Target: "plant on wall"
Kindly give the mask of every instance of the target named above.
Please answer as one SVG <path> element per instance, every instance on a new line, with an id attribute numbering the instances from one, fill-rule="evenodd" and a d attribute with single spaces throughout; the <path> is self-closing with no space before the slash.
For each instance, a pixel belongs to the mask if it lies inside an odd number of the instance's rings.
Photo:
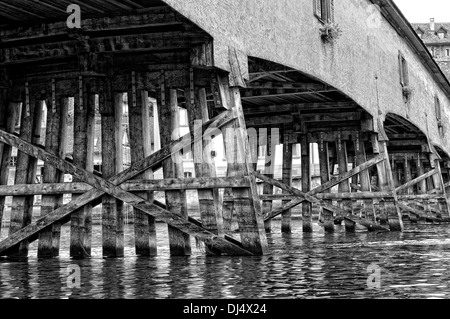
<path id="1" fill-rule="evenodd" d="M 338 24 L 332 22 L 324 24 L 323 28 L 320 29 L 321 39 L 325 42 L 333 43 L 334 42 L 341 36 L 342 32 L 338 25 Z"/>
<path id="2" fill-rule="evenodd" d="M 413 93 L 413 89 L 409 86 L 403 86 L 402 91 L 403 89 L 403 94 L 405 101 L 405 102 L 409 102 Z"/>

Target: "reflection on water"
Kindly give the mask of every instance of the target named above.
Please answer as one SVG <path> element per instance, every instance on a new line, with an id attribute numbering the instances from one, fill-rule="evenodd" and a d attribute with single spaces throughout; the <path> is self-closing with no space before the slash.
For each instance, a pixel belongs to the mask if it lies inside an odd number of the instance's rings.
<path id="1" fill-rule="evenodd" d="M 252 298 L 450 298 L 449 280 L 450 250 L 449 227 L 445 225 L 426 225 L 408 226 L 406 233 L 366 233 L 348 234 L 341 228 L 334 234 L 326 234 L 318 227 L 313 234 L 302 234 L 300 222 L 294 220 L 294 234 L 281 236 L 279 222 L 273 222 L 274 230 L 268 237 L 270 250 L 268 255 L 260 257 L 205 257 L 201 249 L 194 248 L 192 257 L 170 257 L 167 242 L 167 226 L 158 224 L 159 257 L 139 258 L 133 255 L 133 226 L 126 226 L 126 258 L 106 259 L 101 258 L 101 227 L 94 226 L 92 258 L 84 260 L 71 260 L 68 255 L 69 237 L 69 227 L 63 227 L 60 258 L 38 261 L 36 257 L 37 241 L 30 245 L 30 257 L 25 261 L 0 260 L 0 298 Z M 381 289 L 369 289 L 367 283 L 368 276 L 367 267 L 372 264 L 381 267 Z M 67 287 L 68 267 L 73 263 L 81 268 L 81 289 Z M 4 228 L 2 237 L 7 236 Z"/>

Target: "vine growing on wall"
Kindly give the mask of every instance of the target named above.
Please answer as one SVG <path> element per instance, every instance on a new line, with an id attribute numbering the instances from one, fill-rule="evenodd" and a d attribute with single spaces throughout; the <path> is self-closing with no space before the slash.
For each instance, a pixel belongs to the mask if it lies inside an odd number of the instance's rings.
<path id="1" fill-rule="evenodd" d="M 320 29 L 320 33 L 321 37 L 324 42 L 333 43 L 337 40 L 338 40 L 342 33 L 342 31 L 339 27 L 339 25 L 332 22 L 324 24 L 323 28 Z"/>

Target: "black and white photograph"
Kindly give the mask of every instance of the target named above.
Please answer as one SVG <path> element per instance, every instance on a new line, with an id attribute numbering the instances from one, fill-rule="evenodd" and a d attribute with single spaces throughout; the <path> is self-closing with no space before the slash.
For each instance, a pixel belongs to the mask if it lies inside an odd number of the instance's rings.
<path id="1" fill-rule="evenodd" d="M 282 308 L 303 316 L 301 300 L 450 299 L 450 1 L 439 0 L 0 0 L 0 299 L 148 300 L 143 306 L 157 317 L 189 318 L 280 318 Z M 111 303 L 105 309 L 123 308 Z M 316 304 L 316 312 L 326 305 Z"/>

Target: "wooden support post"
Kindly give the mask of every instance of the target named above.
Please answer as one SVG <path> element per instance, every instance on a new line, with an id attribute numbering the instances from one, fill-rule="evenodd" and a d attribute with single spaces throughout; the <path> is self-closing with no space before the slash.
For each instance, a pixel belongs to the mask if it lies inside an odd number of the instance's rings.
<path id="1" fill-rule="evenodd" d="M 348 169 L 348 162 L 346 141 L 343 141 L 339 132 L 338 135 L 338 139 L 336 142 L 336 149 L 338 161 L 339 173 L 341 175 L 347 173 Z M 343 209 L 346 215 L 352 215 L 352 201 L 348 199 L 344 199 L 342 202 Z M 350 192 L 350 185 L 348 179 L 339 184 L 338 189 L 340 193 L 346 192 Z M 350 220 L 345 219 L 345 227 L 347 232 L 355 232 L 355 223 Z"/>
<path id="2" fill-rule="evenodd" d="M 160 95 L 158 103 L 158 109 L 161 140 L 161 145 L 168 145 L 172 141 L 177 139 L 179 135 L 179 111 L 177 91 L 173 89 L 166 88 L 164 76 L 162 74 L 160 86 Z M 169 237 L 170 252 L 172 256 L 185 256 L 191 254 L 190 236 L 170 226 L 168 227 Z M 165 191 L 167 209 L 173 213 L 178 215 L 183 218 L 188 219 L 186 195 L 185 191 Z M 170 159 L 163 162 L 163 172 L 164 178 L 184 178 L 182 156 L 180 152 L 175 152 Z"/>
<path id="3" fill-rule="evenodd" d="M 211 177 L 216 177 L 216 169 L 214 159 L 212 155 L 212 139 L 211 135 L 216 135 L 220 133 L 218 130 L 205 133 L 202 139 L 202 124 L 210 119 L 207 101 L 206 91 L 203 87 L 195 91 L 192 85 L 189 89 L 191 98 L 194 97 L 188 104 L 189 128 L 199 140 L 194 143 L 193 154 L 195 172 L 196 178 Z M 223 237 L 224 231 L 223 219 L 218 206 L 218 192 L 215 192 L 214 189 L 198 190 L 198 194 L 200 213 L 202 224 L 204 228 Z M 207 253 L 221 254 L 212 247 L 207 247 Z"/>
<path id="4" fill-rule="evenodd" d="M 234 87 L 229 90 L 232 107 L 234 113 L 237 118 L 236 122 L 237 128 L 235 131 L 237 144 L 237 153 L 236 158 L 237 162 L 235 166 L 235 177 L 242 177 L 249 176 L 250 180 L 250 188 L 246 189 L 240 189 L 234 188 L 233 193 L 235 202 L 234 206 L 236 213 L 239 226 L 241 241 L 244 247 L 255 254 L 260 255 L 265 254 L 267 250 L 267 240 L 265 232 L 261 209 L 261 204 L 257 190 L 256 179 L 253 174 L 253 168 L 251 162 L 251 155 L 249 151 L 248 139 L 243 109 L 242 106 L 240 91 L 238 87 Z"/>
<path id="5" fill-rule="evenodd" d="M 449 201 L 446 194 L 445 185 L 442 174 L 441 166 L 439 161 L 434 154 L 430 154 L 430 160 L 431 166 L 439 172 L 433 175 L 433 181 L 435 189 L 437 189 L 439 194 L 443 195 L 443 199 L 438 199 L 438 207 L 440 214 L 436 214 L 438 218 L 442 218 L 443 216 L 448 217 L 449 215 Z"/>
<path id="6" fill-rule="evenodd" d="M 42 120 L 42 115 L 43 101 L 40 100 L 40 94 L 34 91 L 35 87 L 29 88 L 27 82 L 25 90 L 25 102 L 22 106 L 22 114 L 20 136 L 23 140 L 35 144 L 39 143 Z M 10 224 L 10 235 L 25 227 L 31 223 L 33 210 L 34 196 L 14 196 L 12 202 Z M 37 159 L 30 157 L 24 153 L 19 151 L 18 153 L 15 180 L 15 184 L 34 184 L 35 182 L 37 167 Z M 12 256 L 18 256 L 22 257 L 28 255 L 28 240 L 23 241 L 17 250 L 11 253 Z"/>
<path id="7" fill-rule="evenodd" d="M 364 142 L 361 137 L 360 133 L 356 132 L 354 144 L 355 152 L 355 157 L 356 165 L 358 166 L 362 164 L 367 161 Z M 361 217 L 366 219 L 370 221 L 374 221 L 376 220 L 373 202 L 373 200 L 369 199 L 364 199 L 363 202 L 363 207 L 361 213 Z M 360 173 L 359 178 L 361 186 L 361 191 L 366 193 L 366 191 L 370 192 L 372 191 L 371 187 L 369 170 L 365 170 Z"/>
<path id="8" fill-rule="evenodd" d="M 292 156 L 293 154 L 292 150 L 293 146 L 289 141 L 286 130 L 285 130 L 283 134 L 283 155 L 282 178 L 282 182 L 290 187 L 292 184 L 292 164 L 293 160 Z M 285 211 L 282 215 L 281 228 L 282 233 L 291 233 L 291 209 Z M 288 201 L 282 201 L 282 205 L 289 203 L 289 199 Z M 286 191 L 283 191 L 283 194 L 290 194 Z M 309 190 L 309 188 L 307 191 L 303 190 L 306 194 Z"/>
<path id="9" fill-rule="evenodd" d="M 67 126 L 69 99 L 66 97 L 56 97 L 54 91 L 56 83 L 52 82 L 52 97 L 47 99 L 47 122 L 45 146 L 47 151 L 62 158 L 66 158 L 66 151 L 68 124 Z M 38 257 L 42 258 L 46 258 L 59 256 L 60 237 L 61 223 L 56 223 L 47 229 L 39 234 L 38 253 Z M 42 195 L 41 216 L 44 216 L 52 212 L 63 204 L 63 195 Z M 64 173 L 58 170 L 52 165 L 44 163 L 43 183 L 60 183 L 64 182 Z"/>
<path id="10" fill-rule="evenodd" d="M 271 133 L 267 134 L 266 145 L 266 152 L 264 168 L 264 175 L 270 178 L 274 178 L 275 165 L 276 151 L 276 145 L 278 144 L 279 136 L 274 133 L 279 131 L 276 129 L 271 129 Z M 272 211 L 273 205 L 273 200 L 266 200 L 262 202 L 262 211 L 264 216 L 268 214 Z M 263 188 L 263 194 L 267 195 L 269 194 L 273 194 L 274 186 L 268 183 L 264 183 Z M 264 222 L 266 232 L 271 232 L 271 219 Z"/>
<path id="11" fill-rule="evenodd" d="M 16 121 L 19 113 L 20 103 L 9 103 L 6 101 L 2 100 L 2 103 L 4 103 L 3 107 L 1 111 L 5 116 L 2 129 L 10 133 L 14 133 Z M 0 185 L 8 185 L 9 170 L 12 148 L 9 144 L 0 143 L 2 146 L 2 150 L 0 164 Z M 0 196 L 0 226 L 1 228 L 5 207 L 5 196 Z"/>
<path id="12" fill-rule="evenodd" d="M 385 213 L 388 219 L 389 225 L 391 231 L 403 231 L 403 226 L 402 217 L 399 208 L 395 189 L 393 175 L 389 159 L 389 155 L 387 149 L 387 145 L 386 140 L 378 140 L 378 145 L 380 152 L 380 154 L 384 154 L 385 158 L 385 161 L 377 165 L 378 175 L 379 179 L 380 187 L 382 191 L 392 191 L 394 195 L 393 200 L 388 198 L 384 200 L 384 205 Z"/>
<path id="13" fill-rule="evenodd" d="M 55 222 L 63 220 L 73 212 L 87 204 L 99 199 L 106 193 L 119 199 L 145 212 L 159 220 L 180 230 L 185 233 L 191 234 L 208 245 L 213 245 L 225 253 L 232 255 L 254 255 L 243 247 L 243 245 L 229 237 L 222 238 L 203 229 L 198 221 L 191 218 L 187 220 L 157 205 L 148 202 L 140 197 L 123 190 L 119 185 L 150 168 L 155 169 L 161 165 L 163 161 L 170 158 L 171 154 L 187 147 L 195 141 L 190 133 L 176 141 L 170 143 L 144 160 L 135 164 L 130 168 L 108 180 L 103 179 L 49 153 L 42 149 L 22 140 L 14 135 L 0 130 L 0 142 L 6 143 L 31 156 L 50 163 L 67 174 L 71 174 L 94 188 L 70 203 L 59 208 L 47 216 L 42 218 L 13 234 L 6 239 L 0 242 L 0 255 L 5 255 L 24 240 L 31 238 L 38 233 Z M 204 125 L 204 130 L 214 127 L 221 128 L 225 126 L 236 119 L 231 110 L 219 115 Z M 250 183 L 250 177 L 245 181 Z M 243 187 L 239 183 L 238 187 Z"/>
<path id="14" fill-rule="evenodd" d="M 95 101 L 89 92 L 86 80 L 81 77 L 78 80 L 78 92 L 75 97 L 74 114 L 74 130 L 73 161 L 74 165 L 87 170 L 93 173 L 93 142 L 95 118 L 94 113 L 95 107 L 93 104 Z M 71 216 L 70 241 L 70 256 L 76 258 L 90 257 L 91 241 L 92 205 L 87 205 L 74 212 Z M 79 195 L 73 195 L 71 199 L 76 199 Z M 73 178 L 73 182 L 77 182 L 77 178 Z"/>
<path id="15" fill-rule="evenodd" d="M 404 170 L 404 182 L 407 183 L 411 181 L 412 179 L 411 165 L 410 164 L 407 156 L 406 155 L 403 162 Z M 417 218 L 415 214 L 413 214 L 409 213 L 409 220 L 412 222 L 416 222 L 417 220 Z M 412 187 L 408 188 L 403 192 L 405 194 L 412 195 L 414 192 Z M 392 173 L 395 174 L 395 172 Z"/>
<path id="16" fill-rule="evenodd" d="M 123 129 L 122 125 L 123 111 L 123 93 L 114 93 L 113 96 L 112 112 L 102 114 L 102 122 L 101 126 L 102 132 L 102 177 L 108 179 L 123 171 Z M 124 255 L 123 210 L 123 203 L 112 196 L 106 195 L 102 198 L 102 237 L 103 257 L 121 257 Z"/>
<path id="17" fill-rule="evenodd" d="M 399 167 L 396 160 L 395 161 L 395 157 L 392 157 L 391 163 L 391 167 L 392 167 L 394 183 L 395 187 L 397 187 L 401 185 L 401 180 L 399 177 Z"/>
<path id="18" fill-rule="evenodd" d="M 310 158 L 310 149 L 308 140 L 307 135 L 302 135 L 301 140 L 301 168 L 302 174 L 301 178 L 302 182 L 302 192 L 307 193 L 311 190 L 311 181 Z M 302 203 L 302 227 L 304 233 L 308 233 L 313 232 L 312 221 L 312 205 L 310 201 Z"/>
<path id="19" fill-rule="evenodd" d="M 328 142 L 325 142 L 323 138 L 323 133 L 321 133 L 319 144 L 319 163 L 320 167 L 321 185 L 325 184 L 330 181 L 330 166 L 329 157 Z M 334 225 L 333 212 L 322 207 L 322 219 L 324 224 L 324 228 L 325 232 L 330 233 L 334 233 Z M 325 203 L 329 205 L 332 205 L 332 200 L 326 200 Z M 330 189 L 326 189 L 325 193 L 330 193 Z"/>
<path id="20" fill-rule="evenodd" d="M 128 93 L 129 123 L 129 136 L 131 159 L 131 164 L 141 161 L 152 153 L 151 141 L 153 136 L 151 132 L 153 125 L 153 109 L 150 109 L 148 98 L 148 91 L 137 90 L 135 74 L 133 71 L 132 78 L 132 91 Z M 152 256 L 157 255 L 156 223 L 154 218 L 137 209 L 133 208 L 134 220 L 135 248 L 137 256 Z M 151 190 L 147 192 L 139 193 L 138 196 L 145 198 L 152 203 L 154 199 L 154 194 Z M 150 169 L 138 177 L 144 179 L 154 179 L 153 171 Z"/>
<path id="21" fill-rule="evenodd" d="M 423 180 L 419 182 L 417 187 L 417 191 L 419 195 L 427 194 L 427 181 L 428 180 L 424 179 Z M 421 159 L 421 155 L 419 153 L 417 156 L 417 171 L 419 176 L 423 176 L 425 173 L 425 169 L 423 163 Z M 428 200 L 423 200 L 422 203 L 424 207 L 423 207 L 425 214 L 429 214 L 429 209 Z M 412 221 L 417 221 L 413 219 Z"/>

